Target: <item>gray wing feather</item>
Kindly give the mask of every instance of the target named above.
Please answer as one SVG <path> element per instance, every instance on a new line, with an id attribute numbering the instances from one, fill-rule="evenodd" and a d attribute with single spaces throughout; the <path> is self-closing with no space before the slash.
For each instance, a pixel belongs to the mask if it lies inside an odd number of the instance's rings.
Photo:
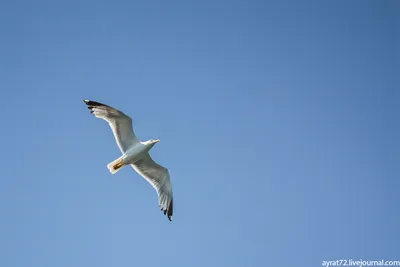
<path id="1" fill-rule="evenodd" d="M 132 123 L 132 119 L 128 116 L 122 112 L 114 108 L 104 104 L 97 102 L 88 100 L 84 100 L 93 115 L 94 114 L 97 118 L 101 118 L 107 121 L 113 133 L 117 143 L 122 153 L 128 150 L 134 143 L 139 142 L 133 130 Z"/>
<path id="2" fill-rule="evenodd" d="M 169 220 L 171 220 L 173 213 L 173 202 L 172 185 L 168 169 L 160 165 L 153 161 L 153 160 L 148 153 L 146 156 L 137 162 L 131 165 L 136 172 L 137 172 L 149 182 L 157 192 L 159 200 L 159 205 L 161 210 L 164 211 L 164 214 L 167 214 Z"/>

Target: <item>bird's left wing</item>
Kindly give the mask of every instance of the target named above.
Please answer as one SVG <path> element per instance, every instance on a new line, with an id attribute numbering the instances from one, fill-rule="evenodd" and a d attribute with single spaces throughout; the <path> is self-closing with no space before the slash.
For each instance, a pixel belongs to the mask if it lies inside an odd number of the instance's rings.
<path id="1" fill-rule="evenodd" d="M 153 161 L 149 154 L 148 154 L 142 158 L 142 159 L 131 165 L 135 171 L 139 173 L 143 177 L 151 184 L 158 193 L 159 203 L 160 209 L 167 215 L 169 220 L 171 220 L 173 213 L 173 203 L 172 186 L 168 169 L 160 165 Z"/>
<path id="2" fill-rule="evenodd" d="M 112 130 L 117 143 L 122 153 L 126 152 L 134 143 L 140 142 L 137 138 L 133 130 L 132 126 L 132 122 L 131 118 L 122 112 L 114 108 L 104 104 L 97 102 L 88 100 L 84 100 L 84 103 L 88 105 L 88 107 L 91 111 L 97 118 L 101 118 L 107 121 Z"/>

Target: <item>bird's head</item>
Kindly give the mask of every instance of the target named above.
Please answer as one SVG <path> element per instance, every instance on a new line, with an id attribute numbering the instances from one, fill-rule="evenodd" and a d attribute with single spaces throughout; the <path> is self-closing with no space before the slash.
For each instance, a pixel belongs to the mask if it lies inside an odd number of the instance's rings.
<path id="1" fill-rule="evenodd" d="M 160 141 L 159 139 L 153 140 L 155 139 L 151 139 L 145 142 L 146 146 L 147 145 L 153 146 Z"/>

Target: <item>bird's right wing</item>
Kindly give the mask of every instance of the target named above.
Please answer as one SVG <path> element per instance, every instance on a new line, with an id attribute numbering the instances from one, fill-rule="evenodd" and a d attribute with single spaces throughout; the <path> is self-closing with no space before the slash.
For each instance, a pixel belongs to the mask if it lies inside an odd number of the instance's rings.
<path id="1" fill-rule="evenodd" d="M 108 123 L 111 128 L 117 143 L 122 153 L 128 150 L 131 146 L 139 141 L 135 135 L 132 126 L 132 122 L 131 118 L 122 112 L 116 109 L 101 103 L 93 101 L 88 100 L 84 100 L 84 103 L 88 105 L 88 107 L 91 111 L 97 118 L 101 118 L 108 122 Z"/>
<path id="2" fill-rule="evenodd" d="M 173 214 L 173 201 L 172 186 L 168 169 L 160 165 L 153 161 L 149 154 L 148 154 L 142 158 L 142 159 L 131 165 L 135 171 L 139 173 L 143 177 L 152 185 L 157 192 L 158 196 L 160 209 L 164 211 L 164 214 L 167 214 L 168 218 L 170 221 Z"/>

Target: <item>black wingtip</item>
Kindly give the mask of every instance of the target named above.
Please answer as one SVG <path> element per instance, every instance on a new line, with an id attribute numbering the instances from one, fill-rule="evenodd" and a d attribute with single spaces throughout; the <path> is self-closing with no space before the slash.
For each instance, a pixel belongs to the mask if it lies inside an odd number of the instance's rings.
<path id="1" fill-rule="evenodd" d="M 89 106 L 97 106 L 95 105 L 100 104 L 94 101 L 88 100 L 84 99 L 86 100 L 83 100 L 84 103 Z"/>
<path id="2" fill-rule="evenodd" d="M 172 198 L 169 206 L 167 210 L 164 210 L 164 214 L 167 213 L 167 218 L 168 216 L 169 221 L 172 221 L 173 209 L 173 205 L 174 207 L 173 203 L 173 199 Z"/>
<path id="3" fill-rule="evenodd" d="M 167 215 L 168 220 L 171 221 L 172 221 L 173 209 L 173 200 L 172 200 L 168 208 L 166 210 L 164 207 L 160 207 L 160 210 L 165 214 L 163 215 Z"/>
<path id="4" fill-rule="evenodd" d="M 83 102 L 89 106 L 94 106 L 92 107 L 100 106 L 111 107 L 107 105 L 102 103 L 90 100 L 83 100 Z"/>

